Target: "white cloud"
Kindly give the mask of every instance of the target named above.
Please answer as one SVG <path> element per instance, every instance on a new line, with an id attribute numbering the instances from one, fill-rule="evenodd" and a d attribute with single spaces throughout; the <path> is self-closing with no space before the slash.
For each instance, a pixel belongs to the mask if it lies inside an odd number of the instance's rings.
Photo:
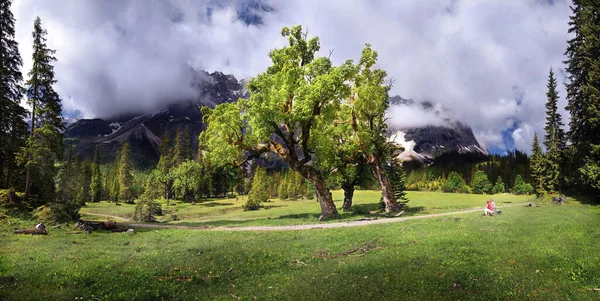
<path id="1" fill-rule="evenodd" d="M 470 124 L 486 143 L 498 144 L 498 134 L 516 120 L 524 124 L 537 124 L 543 122 L 547 73 L 551 65 L 561 75 L 568 32 L 569 1 L 513 1 L 499 0 L 459 1 L 453 0 L 431 1 L 305 0 L 268 1 L 275 11 L 262 14 L 264 25 L 250 27 L 236 18 L 235 0 L 220 2 L 209 18 L 205 13 L 207 8 L 216 2 L 210 0 L 161 2 L 157 1 L 21 0 L 14 3 L 18 38 L 26 69 L 30 67 L 30 34 L 34 17 L 39 14 L 49 33 L 48 45 L 57 50 L 57 89 L 64 98 L 73 97 L 64 107 L 81 109 L 86 117 L 109 115 L 124 109 L 153 107 L 165 100 L 187 97 L 193 93 L 187 84 L 190 79 L 187 66 L 232 73 L 239 78 L 246 78 L 263 71 L 269 63 L 267 52 L 286 43 L 279 35 L 281 27 L 300 24 L 321 38 L 322 54 L 327 55 L 330 49 L 335 49 L 332 57 L 337 64 L 348 58 L 357 59 L 365 42 L 370 42 L 379 53 L 379 67 L 385 69 L 396 81 L 391 92 L 408 98 L 430 101 L 451 109 L 461 121 Z M 564 114 L 564 87 L 559 84 L 560 110 Z M 405 111 L 392 111 L 389 117 L 407 120 Z M 530 144 L 531 137 L 520 131 L 516 137 Z M 426 114 L 418 116 L 424 120 L 431 120 Z"/>

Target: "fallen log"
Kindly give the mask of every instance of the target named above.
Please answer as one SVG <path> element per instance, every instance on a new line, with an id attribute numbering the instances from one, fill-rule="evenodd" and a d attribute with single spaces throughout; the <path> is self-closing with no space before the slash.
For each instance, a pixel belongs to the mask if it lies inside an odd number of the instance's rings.
<path id="1" fill-rule="evenodd" d="M 47 235 L 48 233 L 45 229 L 29 228 L 25 229 L 16 229 L 14 230 L 14 234 L 22 234 L 41 235 Z"/>

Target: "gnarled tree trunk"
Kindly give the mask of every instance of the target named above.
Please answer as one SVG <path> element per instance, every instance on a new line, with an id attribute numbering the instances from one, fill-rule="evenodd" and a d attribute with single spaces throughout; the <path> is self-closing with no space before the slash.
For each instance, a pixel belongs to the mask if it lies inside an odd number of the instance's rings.
<path id="1" fill-rule="evenodd" d="M 354 185 L 351 183 L 343 183 L 342 186 L 344 193 L 344 200 L 342 208 L 344 210 L 350 210 L 352 206 L 352 203 L 354 191 Z"/>
<path id="2" fill-rule="evenodd" d="M 400 211 L 400 207 L 398 205 L 396 200 L 391 183 L 388 178 L 383 169 L 381 162 L 376 158 L 371 158 L 369 165 L 373 173 L 381 187 L 383 197 L 383 201 L 385 205 L 385 212 L 396 212 Z"/>
<path id="3" fill-rule="evenodd" d="M 337 209 L 334 204 L 332 199 L 332 195 L 330 191 L 327 187 L 323 178 L 317 171 L 307 166 L 294 166 L 290 164 L 290 167 L 300 174 L 305 178 L 312 184 L 315 189 L 316 195 L 320 205 L 321 209 L 321 216 L 318 218 L 321 220 L 329 217 L 338 214 Z"/>

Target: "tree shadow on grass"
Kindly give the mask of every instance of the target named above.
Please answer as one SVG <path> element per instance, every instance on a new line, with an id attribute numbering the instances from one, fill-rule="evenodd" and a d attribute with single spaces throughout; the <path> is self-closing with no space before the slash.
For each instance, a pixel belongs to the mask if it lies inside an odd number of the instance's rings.
<path id="1" fill-rule="evenodd" d="M 213 207 L 229 206 L 236 205 L 233 203 L 220 203 L 213 201 L 212 202 L 202 203 L 196 203 L 196 206 Z"/>
<path id="2" fill-rule="evenodd" d="M 277 217 L 277 219 L 318 219 L 320 215 L 321 214 L 309 213 L 302 213 L 300 214 L 293 214 L 285 215 Z"/>

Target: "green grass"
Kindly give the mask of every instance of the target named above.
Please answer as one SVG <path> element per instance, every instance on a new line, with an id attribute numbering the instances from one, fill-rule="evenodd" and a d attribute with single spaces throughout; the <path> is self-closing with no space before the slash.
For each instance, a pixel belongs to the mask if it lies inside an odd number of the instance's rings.
<path id="1" fill-rule="evenodd" d="M 298 231 L 242 232 L 174 230 L 140 230 L 138 234 L 95 232 L 91 234 L 67 234 L 71 229 L 52 230 L 49 236 L 21 236 L 12 234 L 6 217 L 0 225 L 0 300 L 158 300 L 164 299 L 205 300 L 232 300 L 237 297 L 250 300 L 359 300 L 598 300 L 599 294 L 588 289 L 600 287 L 600 258 L 598 251 L 600 236 L 600 207 L 571 202 L 564 206 L 543 205 L 536 208 L 520 206 L 505 208 L 503 214 L 485 218 L 479 213 L 459 214 L 460 219 L 442 217 L 360 227 Z M 418 199 L 417 194 L 410 202 L 434 202 L 438 195 L 424 193 Z M 439 210 L 452 209 L 452 205 L 440 200 Z M 465 198 L 464 206 L 470 205 Z"/>
<path id="2" fill-rule="evenodd" d="M 165 215 L 156 217 L 163 223 L 196 226 L 240 226 L 263 225 L 285 225 L 317 223 L 320 213 L 320 208 L 316 200 L 299 200 L 295 201 L 274 199 L 264 204 L 265 208 L 255 211 L 243 211 L 242 206 L 245 202 L 245 198 L 241 197 L 237 199 L 211 199 L 194 205 L 173 200 L 170 205 L 162 204 Z M 458 194 L 431 192 L 411 192 L 406 193 L 410 201 L 405 216 L 447 212 L 484 207 L 486 199 L 491 196 L 464 194 Z M 355 212 L 339 212 L 340 216 L 327 222 L 336 222 L 352 220 L 367 216 L 369 211 L 375 211 L 379 209 L 379 199 L 382 192 L 374 191 L 356 191 L 354 198 L 354 204 Z M 117 206 L 113 203 L 102 202 L 98 203 L 90 203 L 79 212 L 86 218 L 93 219 L 105 219 L 104 217 L 86 216 L 85 213 L 93 213 L 118 216 L 128 218 L 134 210 L 135 205 L 125 204 Z M 528 201 L 531 197 L 503 194 L 492 196 L 499 207 L 508 203 L 523 203 Z M 333 191 L 334 201 L 337 207 L 341 208 L 343 200 L 343 191 Z M 172 217 L 177 216 L 177 221 Z"/>

